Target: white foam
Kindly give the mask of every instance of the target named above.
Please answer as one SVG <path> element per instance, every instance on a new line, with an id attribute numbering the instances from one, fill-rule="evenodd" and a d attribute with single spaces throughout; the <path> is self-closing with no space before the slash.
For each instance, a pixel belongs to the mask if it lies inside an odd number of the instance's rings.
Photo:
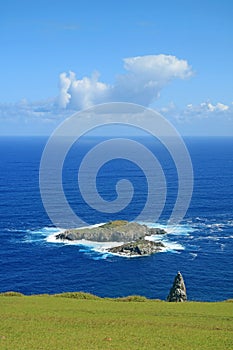
<path id="1" fill-rule="evenodd" d="M 56 234 L 62 231 L 62 229 L 54 227 L 44 227 L 39 229 L 33 230 L 28 230 L 30 229 L 24 230 L 25 235 L 23 241 L 26 243 L 38 242 L 43 241 L 48 239 L 49 241 L 49 238 L 54 236 L 54 238 Z"/>
<path id="2" fill-rule="evenodd" d="M 197 253 L 190 253 L 190 254 L 192 258 L 192 260 L 196 259 L 198 255 Z"/>
<path id="3" fill-rule="evenodd" d="M 163 229 L 168 233 L 166 234 L 181 235 L 189 235 L 190 232 L 193 232 L 197 230 L 193 227 L 189 225 L 184 224 L 174 225 L 168 225 L 156 223 L 148 222 L 139 222 L 140 224 L 144 224 L 151 228 L 158 228 Z"/>
<path id="4" fill-rule="evenodd" d="M 64 241 L 56 238 L 57 235 L 64 232 L 66 230 L 61 230 L 63 229 L 56 231 L 55 233 L 51 234 L 48 236 L 47 236 L 45 240 L 49 243 L 64 243 Z"/>
<path id="5" fill-rule="evenodd" d="M 213 232 L 216 231 L 222 231 L 226 228 L 232 227 L 233 225 L 233 220 L 227 220 L 226 222 L 204 223 L 198 224 L 199 229 L 200 228 L 203 228 L 204 226 L 204 228 L 212 230 Z"/>
<path id="6" fill-rule="evenodd" d="M 180 244 L 181 243 L 173 242 L 169 241 L 166 235 L 153 235 L 145 237 L 146 240 L 157 242 L 159 241 L 163 243 L 165 247 L 164 248 L 163 247 L 161 251 L 166 252 L 176 252 L 181 250 L 185 250 L 185 247 Z"/>
<path id="7" fill-rule="evenodd" d="M 171 252 L 175 252 L 185 250 L 185 247 L 180 244 L 176 242 L 163 241 L 162 243 L 165 245 L 165 251 Z"/>
<path id="8" fill-rule="evenodd" d="M 225 244 L 220 244 L 220 247 L 221 251 L 224 251 L 225 247 Z"/>
<path id="9" fill-rule="evenodd" d="M 50 235 L 58 232 L 62 232 L 63 230 L 63 229 L 55 227 L 43 227 L 43 228 L 35 230 L 26 230 L 25 232 L 32 234 L 37 235 L 37 234 L 45 236 L 50 236 Z"/>
<path id="10" fill-rule="evenodd" d="M 5 228 L 4 231 L 11 232 L 25 232 L 25 229 L 15 229 Z"/>

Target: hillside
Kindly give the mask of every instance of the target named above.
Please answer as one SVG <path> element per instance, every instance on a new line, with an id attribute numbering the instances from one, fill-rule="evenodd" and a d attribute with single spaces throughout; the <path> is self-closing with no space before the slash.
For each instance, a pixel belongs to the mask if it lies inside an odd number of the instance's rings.
<path id="1" fill-rule="evenodd" d="M 187 349 L 191 350 L 198 349 L 220 350 L 233 348 L 233 302 L 205 303 L 194 302 L 180 303 L 171 303 L 153 300 L 147 300 L 142 297 L 134 297 L 122 299 L 105 299 L 95 298 L 90 295 L 69 293 L 61 297 L 57 296 L 0 296 L 0 315 L 1 319 L 0 326 L 0 349 L 19 350 L 55 350 L 59 349 L 70 350 L 77 349 L 81 350 L 108 349 L 126 350 L 135 349 L 165 349 L 182 350 Z M 75 296 L 79 298 L 90 298 L 90 300 L 74 299 Z"/>

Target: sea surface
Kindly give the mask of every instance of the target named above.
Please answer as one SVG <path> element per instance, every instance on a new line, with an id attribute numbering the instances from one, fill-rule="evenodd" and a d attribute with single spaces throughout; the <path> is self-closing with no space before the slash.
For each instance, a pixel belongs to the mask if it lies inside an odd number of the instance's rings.
<path id="1" fill-rule="evenodd" d="M 160 145 L 149 138 L 137 140 L 142 143 L 156 155 L 163 169 L 167 183 L 167 198 L 162 214 L 158 219 L 145 222 L 152 227 L 163 227 L 168 231 L 167 235 L 157 238 L 163 241 L 166 248 L 163 252 L 146 257 L 128 258 L 108 254 L 103 245 L 84 242 L 73 242 L 69 244 L 56 241 L 55 235 L 70 224 L 66 221 L 62 206 L 54 194 L 54 205 L 59 213 L 60 221 L 59 227 L 54 226 L 44 208 L 40 194 L 39 179 L 39 171 L 41 156 L 47 140 L 45 137 L 0 137 L 0 292 L 12 290 L 26 294 L 57 293 L 68 291 L 85 291 L 104 297 L 116 297 L 137 294 L 152 298 L 166 299 L 177 271 L 181 271 L 185 281 L 189 300 L 218 301 L 233 298 L 233 138 L 184 138 L 185 143 L 189 151 L 194 171 L 194 186 L 192 198 L 189 208 L 182 222 L 175 226 L 167 226 L 167 221 L 170 215 L 178 193 L 178 178 L 174 163 L 166 150 Z M 128 179 L 134 187 L 133 199 L 127 207 L 116 213 L 102 213 L 88 206 L 81 196 L 77 183 L 78 165 L 88 150 L 103 140 L 99 138 L 87 138 L 71 148 L 65 160 L 63 170 L 63 187 L 68 203 L 87 225 L 93 225 L 117 219 L 136 220 L 147 199 L 147 182 L 143 172 L 139 167 L 128 160 L 116 159 L 107 162 L 99 171 L 96 182 L 100 196 L 110 202 L 116 198 L 115 184 L 121 179 Z"/>

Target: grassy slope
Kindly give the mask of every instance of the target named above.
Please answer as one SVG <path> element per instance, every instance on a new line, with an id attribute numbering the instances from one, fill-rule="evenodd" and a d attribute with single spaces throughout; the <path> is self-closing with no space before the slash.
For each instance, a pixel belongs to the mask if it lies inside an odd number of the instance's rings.
<path id="1" fill-rule="evenodd" d="M 208 349 L 214 350 L 233 349 L 233 303 L 228 302 L 216 303 L 171 303 L 151 301 L 139 302 L 119 302 L 108 300 L 80 300 L 49 296 L 15 297 L 4 296 L 0 298 L 0 349 L 19 350 L 42 350 L 85 349 L 89 350 L 96 349 L 104 350 L 111 349 L 125 350 L 136 349 L 172 349 L 187 350 L 199 349 L 203 350 Z"/>

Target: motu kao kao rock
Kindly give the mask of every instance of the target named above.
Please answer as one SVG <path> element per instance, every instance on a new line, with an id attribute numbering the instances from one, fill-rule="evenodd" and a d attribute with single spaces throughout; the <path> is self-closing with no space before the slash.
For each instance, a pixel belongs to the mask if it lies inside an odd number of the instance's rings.
<path id="1" fill-rule="evenodd" d="M 182 276 L 180 272 L 178 272 L 174 280 L 174 281 L 173 285 L 167 298 L 167 301 L 170 302 L 183 302 L 187 301 L 187 297 L 185 284 Z"/>

